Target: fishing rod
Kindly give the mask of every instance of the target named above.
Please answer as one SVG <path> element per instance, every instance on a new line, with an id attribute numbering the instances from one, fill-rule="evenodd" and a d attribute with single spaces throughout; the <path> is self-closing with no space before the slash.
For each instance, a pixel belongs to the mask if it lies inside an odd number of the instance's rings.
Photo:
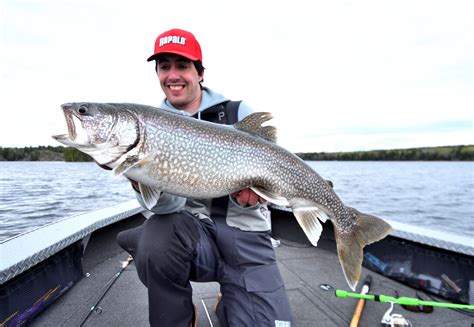
<path id="1" fill-rule="evenodd" d="M 82 320 L 79 326 L 82 327 L 84 326 L 84 324 L 92 313 L 92 312 L 98 308 L 98 305 L 115 282 L 120 276 L 122 273 L 133 260 L 132 256 L 129 256 L 126 260 L 122 262 L 121 268 L 106 284 L 103 288 L 98 298 L 92 306 L 86 315 Z"/>
<path id="2" fill-rule="evenodd" d="M 351 321 L 349 327 L 357 327 L 359 326 L 359 322 L 361 318 L 363 311 L 365 303 L 365 299 L 359 299 L 358 303 L 357 304 Z M 364 281 L 360 294 L 367 294 L 370 290 L 372 282 L 372 278 L 371 275 L 367 275 L 366 279 Z"/>
<path id="3" fill-rule="evenodd" d="M 421 305 L 425 306 L 440 307 L 456 309 L 463 309 L 474 310 L 474 305 L 460 304 L 432 301 L 428 301 L 420 300 L 416 298 L 404 297 L 394 297 L 383 295 L 362 294 L 354 293 L 349 292 L 341 290 L 335 290 L 335 296 L 343 298 L 356 298 L 360 299 L 371 300 L 379 302 L 390 302 L 402 305 L 413 306 Z"/>

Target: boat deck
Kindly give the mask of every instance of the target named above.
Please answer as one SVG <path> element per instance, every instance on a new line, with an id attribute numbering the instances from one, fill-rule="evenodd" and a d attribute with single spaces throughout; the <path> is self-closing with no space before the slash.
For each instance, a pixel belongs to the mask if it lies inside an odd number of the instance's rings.
<path id="1" fill-rule="evenodd" d="M 276 249 L 278 264 L 284 279 L 294 318 L 293 326 L 345 326 L 349 325 L 357 300 L 336 298 L 333 290 L 337 288 L 348 290 L 335 250 L 335 244 L 333 239 L 324 235 L 317 249 L 305 244 L 280 239 L 282 244 Z M 115 241 L 115 236 L 119 231 L 137 226 L 143 222 L 143 217 L 139 214 L 93 233 L 85 252 L 83 264 L 86 276 L 47 309 L 33 320 L 30 326 L 80 326 L 116 273 L 121 270 L 121 263 L 127 259 L 128 254 L 119 248 Z M 146 289 L 138 279 L 133 261 L 121 274 L 85 321 L 83 326 L 148 326 L 148 303 Z M 395 304 L 394 312 L 401 314 L 415 326 L 472 326 L 474 318 L 449 309 L 437 308 L 430 314 L 410 312 Z M 198 326 L 210 326 L 204 305 L 209 313 L 213 326 L 220 326 L 214 311 L 219 287 L 218 283 L 193 283 L 194 295 L 194 303 L 198 309 Z M 368 274 L 372 275 L 373 281 L 371 292 L 375 294 L 395 295 L 396 290 L 400 295 L 416 297 L 415 290 L 363 268 L 362 280 Z M 385 303 L 367 302 L 359 326 L 380 326 L 380 322 L 389 305 Z M 323 284 L 331 285 L 333 289 L 325 290 L 319 286 Z"/>

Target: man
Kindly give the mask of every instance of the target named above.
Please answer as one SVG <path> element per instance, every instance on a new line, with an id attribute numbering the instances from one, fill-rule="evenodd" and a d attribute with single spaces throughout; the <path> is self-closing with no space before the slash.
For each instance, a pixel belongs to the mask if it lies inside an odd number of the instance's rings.
<path id="1" fill-rule="evenodd" d="M 202 282 L 215 281 L 220 283 L 220 294 L 216 312 L 222 326 L 290 326 L 291 312 L 281 276 L 277 266 L 270 236 L 270 216 L 263 202 L 252 190 L 246 189 L 226 197 L 215 199 L 187 199 L 164 193 L 142 226 L 118 234 L 118 243 L 134 257 L 139 278 L 148 287 L 149 309 L 149 318 L 151 326 L 189 326 L 195 323 L 195 310 L 192 303 L 192 292 L 190 281 Z M 162 108 L 184 112 L 196 118 L 219 123 L 232 124 L 251 113 L 251 109 L 243 103 L 233 102 L 203 86 L 204 70 L 200 45 L 191 33 L 180 29 L 174 29 L 162 33 L 156 40 L 153 54 L 147 61 L 155 61 L 155 68 L 162 89 L 166 97 L 161 104 Z M 143 204 L 142 198 L 135 185 L 138 200 Z"/>

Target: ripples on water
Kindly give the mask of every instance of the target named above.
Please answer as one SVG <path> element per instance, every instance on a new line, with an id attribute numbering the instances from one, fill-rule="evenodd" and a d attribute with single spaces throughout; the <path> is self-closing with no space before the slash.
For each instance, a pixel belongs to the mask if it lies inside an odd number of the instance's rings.
<path id="1" fill-rule="evenodd" d="M 438 230 L 474 237 L 474 163 L 468 162 L 323 162 L 309 163 L 322 177 L 333 181 L 335 190 L 344 203 L 361 211 L 397 221 Z M 113 178 L 108 171 L 103 170 L 93 163 L 35 162 L 0 162 L 0 240 L 19 234 L 60 219 L 123 202 L 134 198 L 134 194 L 129 184 L 123 177 Z"/>
<path id="2" fill-rule="evenodd" d="M 113 178 L 108 171 L 103 170 L 93 163 L 38 162 L 0 162 L 0 240 L 16 235 L 60 219 L 123 202 L 134 198 L 133 192 L 128 182 L 123 177 Z"/>
<path id="3" fill-rule="evenodd" d="M 470 162 L 352 162 L 310 162 L 310 164 L 321 176 L 334 182 L 334 189 L 344 203 L 366 213 L 370 213 L 380 217 L 437 230 L 441 230 L 474 238 L 474 163 Z"/>

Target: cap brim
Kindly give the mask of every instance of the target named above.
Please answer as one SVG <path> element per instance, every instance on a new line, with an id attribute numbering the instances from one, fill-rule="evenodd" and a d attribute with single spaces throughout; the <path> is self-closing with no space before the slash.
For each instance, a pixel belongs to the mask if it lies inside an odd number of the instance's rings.
<path id="1" fill-rule="evenodd" d="M 172 51 L 167 51 L 156 53 L 151 56 L 147 59 L 148 63 L 150 61 L 156 60 L 156 59 L 159 55 L 168 53 L 180 55 L 181 56 L 191 60 L 191 61 L 195 61 L 200 60 L 200 59 L 194 56 L 189 55 L 189 54 L 184 52 L 176 51 L 170 50 Z"/>

